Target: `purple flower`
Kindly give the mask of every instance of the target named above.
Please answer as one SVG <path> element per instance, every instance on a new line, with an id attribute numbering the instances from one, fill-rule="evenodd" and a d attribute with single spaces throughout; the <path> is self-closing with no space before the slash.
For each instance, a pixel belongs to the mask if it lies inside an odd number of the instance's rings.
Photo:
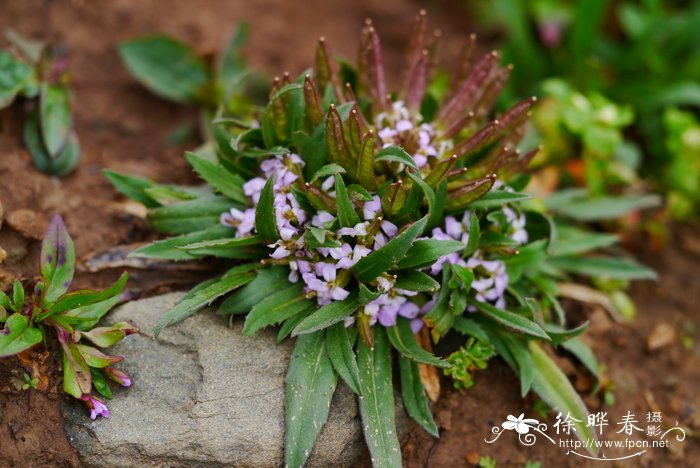
<path id="1" fill-rule="evenodd" d="M 335 219 L 333 215 L 325 211 L 318 211 L 313 217 L 311 222 L 312 226 L 320 228 L 324 228 L 327 223 L 331 222 Z"/>
<path id="2" fill-rule="evenodd" d="M 488 302 L 493 304 L 500 308 L 505 308 L 505 294 L 509 279 L 506 270 L 505 263 L 499 260 L 488 261 L 472 257 L 467 262 L 466 267 L 474 270 L 477 275 L 471 285 L 472 289 L 477 291 L 475 298 L 481 302 Z M 467 310 L 474 311 L 475 307 L 471 306 Z"/>
<path id="3" fill-rule="evenodd" d="M 231 208 L 228 212 L 224 212 L 220 217 L 220 222 L 222 225 L 236 229 L 236 237 L 239 237 L 251 234 L 255 227 L 255 208 L 249 208 L 244 211 L 239 210 L 235 208 Z"/>
<path id="4" fill-rule="evenodd" d="M 370 254 L 371 250 L 364 246 L 359 244 L 353 247 L 346 243 L 340 246 L 342 247 L 328 249 L 331 257 L 337 260 L 336 266 L 340 269 L 350 269 L 362 258 Z"/>
<path id="5" fill-rule="evenodd" d="M 363 207 L 363 215 L 366 221 L 370 221 L 374 220 L 381 211 L 381 202 L 380 198 L 376 195 L 374 195 L 371 201 L 364 202 Z"/>
<path id="6" fill-rule="evenodd" d="M 329 304 L 333 301 L 337 301 L 344 300 L 350 293 L 335 283 L 336 279 L 336 265 L 324 262 L 320 262 L 315 264 L 314 268 L 316 275 L 310 273 L 302 275 L 302 278 L 306 284 L 308 290 L 316 292 L 317 296 L 317 301 L 319 305 L 325 305 Z"/>
<path id="7" fill-rule="evenodd" d="M 243 185 L 243 189 L 244 193 L 247 197 L 251 198 L 255 205 L 259 202 L 260 195 L 263 188 L 267 180 L 262 178 L 258 177 L 250 180 Z"/>
<path id="8" fill-rule="evenodd" d="M 97 416 L 101 416 L 105 418 L 109 418 L 110 414 L 108 409 L 106 405 L 100 400 L 88 394 L 81 395 L 81 400 L 84 401 L 91 413 L 90 416 L 93 421 Z"/>
<path id="9" fill-rule="evenodd" d="M 348 227 L 342 228 L 338 230 L 338 235 L 341 236 L 352 236 L 350 237 L 367 236 L 367 224 L 369 224 L 365 222 L 363 223 L 357 223 L 353 228 Z"/>

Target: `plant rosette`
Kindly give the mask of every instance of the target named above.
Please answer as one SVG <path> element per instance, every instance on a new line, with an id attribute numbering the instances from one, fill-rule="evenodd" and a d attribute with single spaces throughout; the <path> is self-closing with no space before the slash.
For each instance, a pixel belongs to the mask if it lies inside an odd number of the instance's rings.
<path id="1" fill-rule="evenodd" d="M 501 67 L 495 52 L 473 61 L 474 41 L 471 37 L 450 81 L 434 71 L 437 35 L 429 39 L 424 12 L 416 19 L 400 89 L 390 94 L 385 81 L 380 41 L 371 21 L 362 30 L 357 69 L 335 61 L 324 39 L 320 40 L 313 68 L 293 82 L 287 74 L 275 80 L 268 103 L 251 127 L 241 125 L 242 119 L 221 120 L 230 137 L 208 142 L 200 152 L 185 155 L 208 188 L 183 188 L 107 171 L 107 176 L 119 190 L 150 208 L 148 219 L 155 230 L 176 235 L 141 248 L 133 255 L 172 260 L 188 260 L 211 256 L 232 260 L 236 265 L 219 278 L 202 282 L 161 318 L 153 335 L 225 296 L 217 308 L 222 316 L 246 315 L 243 332 L 248 336 L 267 326 L 280 325 L 278 339 L 297 337 L 286 381 L 286 465 L 303 466 L 325 422 L 339 376 L 357 395 L 366 439 L 375 466 L 401 466 L 401 454 L 395 426 L 392 359 L 398 359 L 402 399 L 408 414 L 434 436 L 438 436 L 418 366 L 442 368 L 468 386 L 466 374 L 484 366 L 494 350 L 512 365 L 523 381 L 523 394 L 533 388 L 553 407 L 586 414 L 582 401 L 537 342 L 571 343 L 586 325 L 569 330 L 557 298 L 557 282 L 574 273 L 629 278 L 650 277 L 650 271 L 628 260 L 606 257 L 578 258 L 578 254 L 615 243 L 615 236 L 589 234 L 569 225 L 560 239 L 542 204 L 521 191 L 529 178 L 522 173 L 536 151 L 518 151 L 533 98 L 518 103 L 496 119 L 488 118 L 511 69 Z M 460 355 L 443 360 L 426 350 L 453 328 L 469 337 Z M 584 427 L 578 435 L 594 437 Z"/>
<path id="2" fill-rule="evenodd" d="M 12 297 L 0 291 L 0 321 L 4 326 L 0 331 L 0 358 L 15 356 L 43 343 L 50 352 L 59 347 L 61 354 L 63 373 L 63 390 L 71 396 L 84 402 L 93 420 L 98 416 L 109 417 L 109 411 L 104 401 L 95 395 L 93 391 L 107 399 L 112 397 L 109 380 L 125 387 L 132 385 L 127 373 L 114 366 L 124 358 L 106 354 L 100 349 L 111 347 L 125 337 L 140 330 L 127 322 L 121 322 L 105 327 L 98 327 L 98 322 L 114 306 L 126 299 L 123 290 L 127 280 L 126 272 L 114 285 L 104 291 L 84 290 L 68 292 L 75 271 L 75 255 L 73 243 L 61 218 L 55 215 L 50 224 L 42 244 L 41 257 L 41 279 L 35 286 L 32 294 L 27 296 L 20 282 L 15 280 Z M 33 376 L 27 382 L 35 388 L 38 376 Z M 50 345 L 49 340 L 56 340 L 56 346 Z"/>

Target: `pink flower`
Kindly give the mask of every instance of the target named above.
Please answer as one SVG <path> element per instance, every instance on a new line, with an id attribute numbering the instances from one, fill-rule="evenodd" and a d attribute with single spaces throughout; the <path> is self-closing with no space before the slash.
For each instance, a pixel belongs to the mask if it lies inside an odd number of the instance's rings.
<path id="1" fill-rule="evenodd" d="M 131 386 L 131 380 L 128 374 L 120 370 L 110 367 L 106 367 L 108 368 L 103 369 L 107 376 L 109 378 L 115 382 L 125 387 Z"/>
<path id="2" fill-rule="evenodd" d="M 97 416 L 101 416 L 105 418 L 109 418 L 110 414 L 108 409 L 106 405 L 100 400 L 88 394 L 86 394 L 81 396 L 81 400 L 84 401 L 91 413 L 90 416 L 92 420 L 96 420 Z"/>

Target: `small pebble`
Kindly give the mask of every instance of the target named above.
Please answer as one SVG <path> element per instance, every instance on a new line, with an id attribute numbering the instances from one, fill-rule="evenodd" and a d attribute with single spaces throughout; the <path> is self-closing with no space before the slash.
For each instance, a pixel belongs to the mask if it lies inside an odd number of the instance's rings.
<path id="1" fill-rule="evenodd" d="M 667 323 L 656 324 L 647 338 L 647 351 L 655 351 L 671 344 L 675 338 L 675 330 L 673 326 Z"/>

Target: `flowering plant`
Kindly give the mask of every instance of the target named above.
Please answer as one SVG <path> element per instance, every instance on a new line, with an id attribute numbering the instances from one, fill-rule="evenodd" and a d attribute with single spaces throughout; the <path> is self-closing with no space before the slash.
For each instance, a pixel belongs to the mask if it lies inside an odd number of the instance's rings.
<path id="1" fill-rule="evenodd" d="M 243 334 L 250 335 L 267 326 L 281 324 L 278 339 L 297 337 L 287 377 L 285 455 L 288 466 L 303 466 L 327 417 L 338 375 L 358 396 L 364 431 L 375 466 L 401 466 L 400 448 L 395 427 L 391 356 L 398 358 L 403 402 L 408 414 L 432 434 L 438 435 L 421 379 L 420 365 L 450 369 L 457 365 L 483 367 L 493 348 L 520 374 L 525 394 L 532 387 L 552 406 L 580 415 L 586 410 L 573 388 L 536 341 L 564 342 L 584 331 L 585 325 L 566 331 L 564 314 L 557 300 L 557 281 L 570 273 L 632 278 L 651 276 L 649 271 L 631 261 L 606 256 L 579 260 L 577 254 L 614 243 L 615 236 L 589 235 L 570 225 L 556 244 L 555 226 L 541 205 L 522 192 L 529 178 L 522 172 L 537 150 L 521 153 L 518 148 L 534 98 L 516 104 L 497 119 L 487 120 L 511 69 L 498 65 L 498 53 L 490 53 L 473 63 L 471 39 L 445 92 L 437 95 L 430 86 L 436 41 L 427 37 L 424 13 L 416 21 L 401 89 L 390 94 L 385 80 L 379 39 L 371 21 L 363 28 L 357 69 L 337 65 L 324 39 L 319 42 L 314 67 L 293 82 L 288 75 L 275 79 L 268 103 L 259 115 L 219 116 L 218 123 L 231 137 L 214 139 L 186 158 L 208 185 L 206 189 L 183 188 L 107 171 L 107 175 L 119 190 L 150 208 L 148 221 L 159 231 L 176 235 L 136 250 L 133 255 L 184 261 L 211 256 L 237 261 L 222 277 L 202 282 L 161 318 L 153 333 L 187 317 L 225 295 L 217 310 L 224 316 L 246 314 Z M 469 336 L 468 350 L 447 362 L 426 350 L 453 328 Z M 469 366 L 451 373 L 466 382 Z M 581 437 L 595 437 L 584 426 Z"/>
<path id="2" fill-rule="evenodd" d="M 111 398 L 112 394 L 108 381 L 127 387 L 131 385 L 131 380 L 125 372 L 113 366 L 124 358 L 105 354 L 99 348 L 110 347 L 128 335 L 140 331 L 128 322 L 120 322 L 108 327 L 96 327 L 100 319 L 114 306 L 124 299 L 123 290 L 127 280 L 126 272 L 114 285 L 104 291 L 86 290 L 67 292 L 73 279 L 75 260 L 73 243 L 61 218 L 56 215 L 50 224 L 42 245 L 41 256 L 41 280 L 37 282 L 31 295 L 27 298 L 20 282 L 15 280 L 11 298 L 0 290 L 0 321 L 4 326 L 0 331 L 0 358 L 21 354 L 42 343 L 51 352 L 54 348 L 51 339 L 55 338 L 61 350 L 63 373 L 63 390 L 68 394 L 84 402 L 90 411 L 92 420 L 98 416 L 109 417 L 109 411 L 104 402 L 93 394 L 93 389 L 105 398 Z M 31 381 L 34 387 L 40 376 L 33 375 Z"/>

